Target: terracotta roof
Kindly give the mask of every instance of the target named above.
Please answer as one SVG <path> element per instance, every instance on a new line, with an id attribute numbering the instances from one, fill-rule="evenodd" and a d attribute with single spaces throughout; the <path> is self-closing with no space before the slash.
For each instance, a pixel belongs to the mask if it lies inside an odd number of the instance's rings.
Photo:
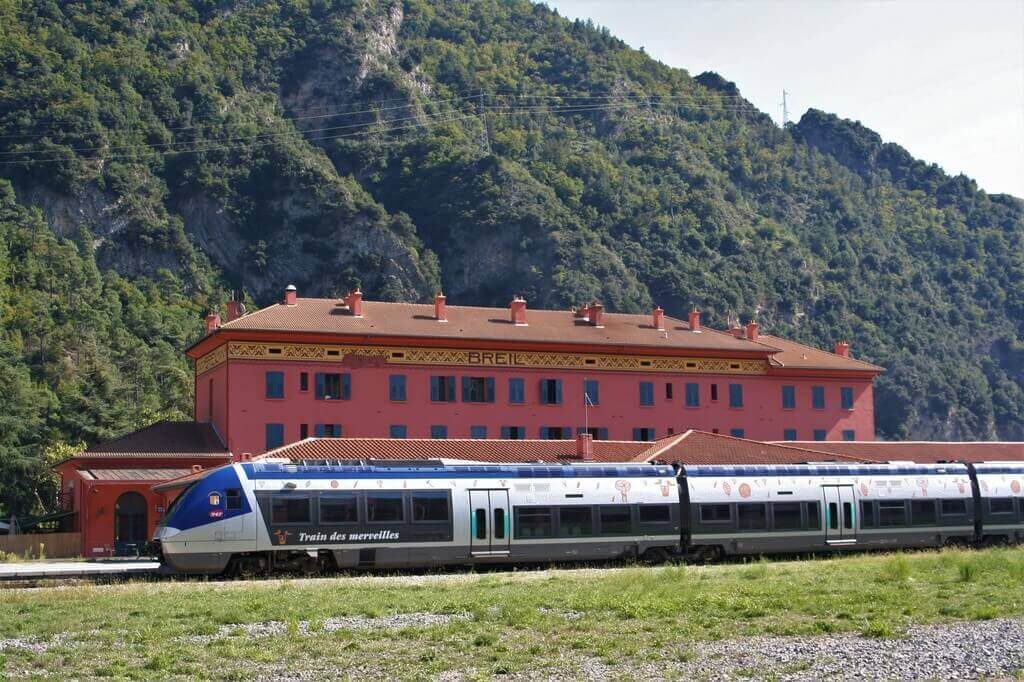
<path id="1" fill-rule="evenodd" d="M 759 344 L 762 340 L 766 345 L 780 351 L 772 355 L 770 361 L 771 365 L 777 367 L 804 369 L 823 369 L 856 370 L 875 372 L 884 372 L 884 368 L 868 362 L 849 357 L 845 357 L 800 343 L 761 333 L 758 337 Z"/>
<path id="2" fill-rule="evenodd" d="M 948 461 L 980 462 L 985 461 L 1024 461 L 1024 442 L 938 442 L 916 441 L 827 441 L 823 442 L 811 442 L 787 443 L 794 446 L 812 448 L 826 452 L 838 453 L 871 459 L 875 461 L 912 461 L 922 463 Z"/>
<path id="3" fill-rule="evenodd" d="M 98 444 L 79 454 L 75 458 L 144 457 L 180 457 L 184 458 L 205 457 L 215 457 L 228 458 L 230 454 L 222 443 L 214 428 L 208 423 L 166 421 L 157 423 L 113 440 Z"/>
<path id="4" fill-rule="evenodd" d="M 436 439 L 338 438 L 308 438 L 261 454 L 253 459 L 280 458 L 294 460 L 407 460 L 418 461 L 434 459 L 466 460 L 493 463 L 552 462 L 576 462 L 583 461 L 576 455 L 576 439 L 565 440 Z M 651 443 L 623 441 L 593 441 L 594 462 L 644 462 L 643 453 L 650 448 Z"/>
<path id="5" fill-rule="evenodd" d="M 180 478 L 191 473 L 191 469 L 179 469 L 152 468 L 148 469 L 81 469 L 80 472 L 85 479 L 103 481 L 166 481 Z"/>
<path id="6" fill-rule="evenodd" d="M 642 456 L 645 461 L 677 462 L 694 465 L 709 464 L 794 464 L 829 461 L 860 462 L 866 460 L 854 455 L 830 453 L 805 447 L 795 447 L 791 444 L 784 445 L 750 440 L 696 430 L 690 430 L 681 434 L 656 441 Z"/>
<path id="7" fill-rule="evenodd" d="M 597 328 L 584 319 L 575 318 L 571 311 L 532 309 L 526 312 L 527 326 L 517 326 L 511 323 L 508 308 L 497 308 L 447 305 L 447 322 L 437 322 L 433 304 L 418 304 L 362 301 L 363 317 L 353 317 L 342 299 L 299 298 L 294 306 L 278 303 L 253 312 L 221 326 L 225 330 L 289 331 L 346 334 L 532 342 L 643 346 L 655 348 L 740 351 L 765 354 L 771 352 L 770 344 L 753 343 L 726 333 L 705 328 L 697 332 L 690 331 L 688 323 L 665 316 L 665 332 L 653 328 L 652 315 L 603 313 L 603 326 Z"/>

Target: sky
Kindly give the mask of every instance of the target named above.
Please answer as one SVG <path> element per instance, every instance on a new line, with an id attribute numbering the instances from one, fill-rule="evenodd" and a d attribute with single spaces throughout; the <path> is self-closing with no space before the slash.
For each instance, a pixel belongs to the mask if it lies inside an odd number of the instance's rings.
<path id="1" fill-rule="evenodd" d="M 989 193 L 1009 193 L 1024 199 L 1024 0 L 673 0 L 547 0 L 546 4 L 571 18 L 589 18 L 629 44 L 670 66 L 686 69 L 692 76 L 711 70 L 736 83 L 742 95 L 781 123 L 782 90 L 786 89 L 790 120 L 796 121 L 810 107 L 856 120 L 879 133 L 885 141 L 897 142 L 917 158 L 938 164 L 949 174 L 965 173 Z"/>

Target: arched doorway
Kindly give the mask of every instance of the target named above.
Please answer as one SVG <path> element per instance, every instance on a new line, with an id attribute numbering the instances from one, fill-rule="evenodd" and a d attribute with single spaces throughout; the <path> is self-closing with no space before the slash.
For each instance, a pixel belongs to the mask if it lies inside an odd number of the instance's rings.
<path id="1" fill-rule="evenodd" d="M 115 545 L 115 554 L 121 556 L 139 554 L 147 540 L 147 504 L 145 498 L 137 492 L 125 492 L 117 500 L 115 506 L 114 535 Z"/>

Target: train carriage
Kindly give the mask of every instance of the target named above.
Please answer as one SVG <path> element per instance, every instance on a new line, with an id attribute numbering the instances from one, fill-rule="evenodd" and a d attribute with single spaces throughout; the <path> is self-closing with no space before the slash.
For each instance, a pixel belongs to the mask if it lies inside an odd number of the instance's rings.
<path id="1" fill-rule="evenodd" d="M 154 536 L 165 562 L 177 572 L 218 573 L 230 569 L 252 571 L 276 568 L 400 568 L 465 564 L 607 559 L 628 556 L 663 559 L 679 553 L 681 517 L 673 467 L 645 465 L 494 466 L 432 462 L 418 465 L 383 465 L 293 464 L 266 460 L 230 465 L 199 479 L 180 495 Z"/>
<path id="2" fill-rule="evenodd" d="M 979 524 L 981 531 L 981 541 L 987 544 L 1024 542 L 1024 462 L 984 462 L 972 465 L 977 481 L 980 505 Z"/>
<path id="3" fill-rule="evenodd" d="M 970 542 L 975 538 L 974 500 L 968 468 L 961 464 L 924 465 L 910 464 L 846 465 L 806 465 L 706 466 L 684 467 L 680 476 L 682 497 L 689 511 L 685 519 L 683 540 L 691 555 L 712 559 L 723 555 L 827 551 L 861 548 L 921 547 Z"/>

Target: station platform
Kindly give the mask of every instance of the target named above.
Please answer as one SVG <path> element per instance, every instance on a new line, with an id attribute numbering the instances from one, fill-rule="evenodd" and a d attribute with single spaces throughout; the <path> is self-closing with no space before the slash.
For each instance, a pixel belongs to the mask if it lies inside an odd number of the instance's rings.
<path id="1" fill-rule="evenodd" d="M 52 578 L 81 578 L 108 576 L 112 577 L 155 574 L 159 572 L 160 566 L 159 562 L 151 560 L 115 560 L 41 561 L 30 561 L 6 563 L 0 563 L 0 580 L 26 580 Z"/>

